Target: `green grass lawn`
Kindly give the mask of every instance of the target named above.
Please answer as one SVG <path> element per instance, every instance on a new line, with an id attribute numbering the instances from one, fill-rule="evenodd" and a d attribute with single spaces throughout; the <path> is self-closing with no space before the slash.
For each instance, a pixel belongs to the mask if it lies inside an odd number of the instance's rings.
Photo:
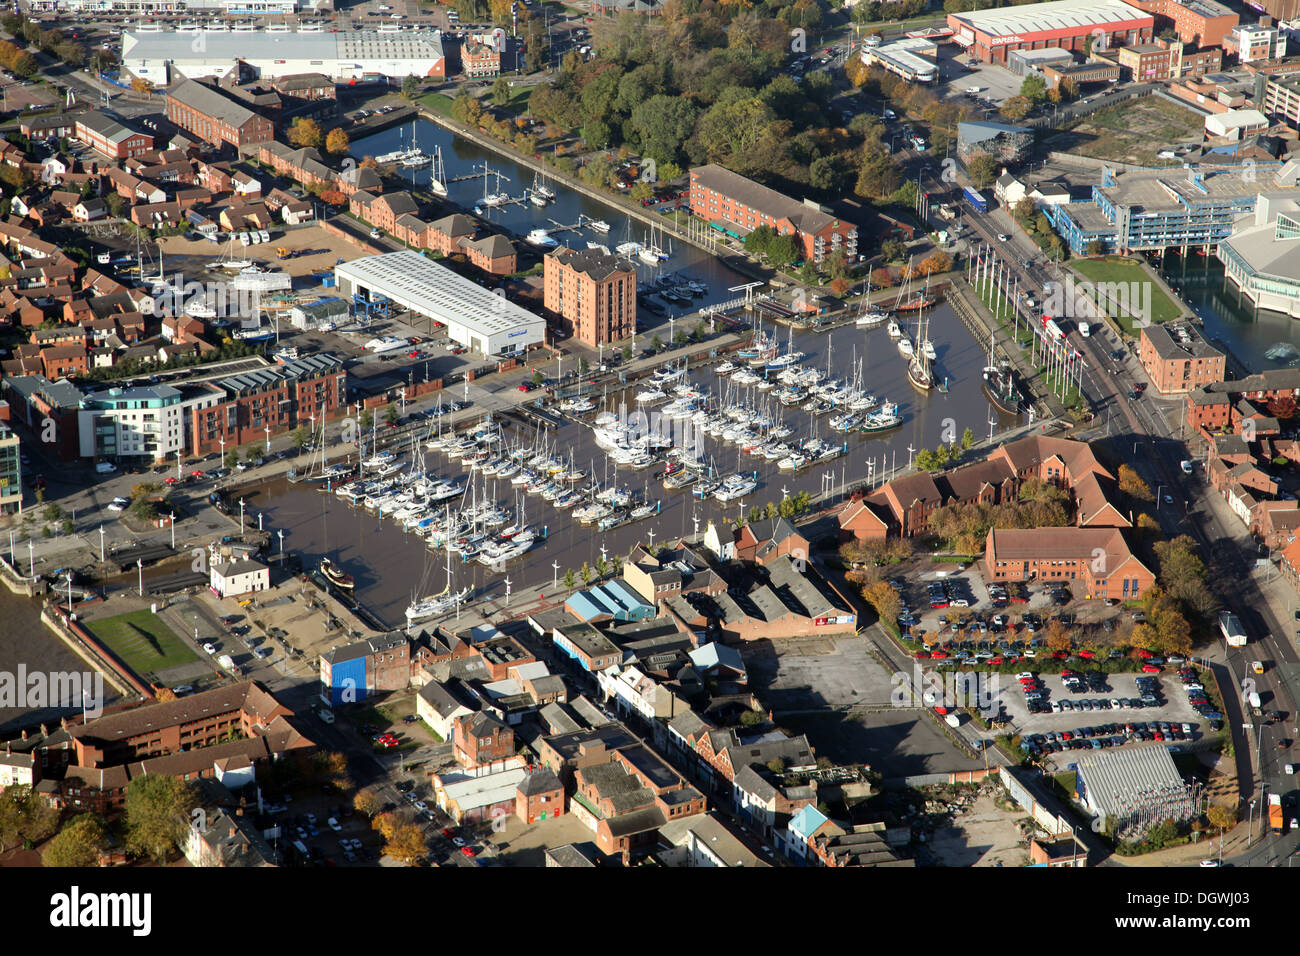
<path id="1" fill-rule="evenodd" d="M 1127 289 L 1130 282 L 1146 283 L 1149 287 L 1151 312 L 1148 320 L 1157 325 L 1177 318 L 1183 313 L 1178 304 L 1156 283 L 1143 265 L 1134 261 L 1107 257 L 1072 261 L 1069 266 L 1083 278 L 1095 283 L 1123 283 Z M 1113 308 L 1109 302 L 1097 303 L 1131 335 L 1137 335 L 1134 316 L 1119 308 Z M 1139 302 L 1131 302 L 1130 307 L 1137 307 Z M 1144 303 L 1146 292 L 1144 288 L 1142 294 Z"/>
<path id="2" fill-rule="evenodd" d="M 142 676 L 164 669 L 195 661 L 197 657 L 167 625 L 151 612 L 143 610 L 85 623 L 86 628 L 136 674 Z"/>
<path id="3" fill-rule="evenodd" d="M 432 110 L 449 116 L 453 99 L 441 93 L 428 93 L 418 98 L 418 102 Z"/>

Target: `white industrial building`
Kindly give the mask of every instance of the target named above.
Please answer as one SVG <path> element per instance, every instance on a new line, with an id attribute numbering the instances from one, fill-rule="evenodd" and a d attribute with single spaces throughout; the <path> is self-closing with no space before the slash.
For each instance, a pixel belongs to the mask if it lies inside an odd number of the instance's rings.
<path id="1" fill-rule="evenodd" d="M 1085 755 L 1077 759 L 1076 791 L 1089 811 L 1112 822 L 1118 831 L 1131 826 L 1140 828 L 1169 819 L 1183 820 L 1195 815 L 1196 805 L 1191 789 L 1183 780 L 1167 748 L 1163 746 L 1141 747 L 1105 750 Z"/>
<path id="2" fill-rule="evenodd" d="M 405 250 L 363 258 L 338 265 L 335 270 L 340 295 L 350 297 L 358 293 L 384 296 L 397 305 L 446 325 L 449 339 L 485 355 L 510 355 L 544 343 L 545 323 L 542 318 L 412 250 Z"/>
<path id="3" fill-rule="evenodd" d="M 130 32 L 123 35 L 122 60 L 123 70 L 160 88 L 169 85 L 180 76 L 191 79 L 225 76 L 237 59 L 246 63 L 263 79 L 319 72 L 339 81 L 415 76 L 445 77 L 446 65 L 441 31 L 397 29 L 338 32 L 276 32 L 220 31 Z"/>

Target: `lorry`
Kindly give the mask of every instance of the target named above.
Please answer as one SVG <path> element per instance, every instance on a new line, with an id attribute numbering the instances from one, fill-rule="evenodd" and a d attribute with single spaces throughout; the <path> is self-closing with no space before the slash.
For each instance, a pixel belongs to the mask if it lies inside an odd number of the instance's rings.
<path id="1" fill-rule="evenodd" d="M 1273 793 L 1268 795 L 1269 813 L 1269 820 L 1270 830 L 1276 834 L 1280 834 L 1284 832 L 1285 824 L 1281 799 L 1280 794 Z"/>
<path id="2" fill-rule="evenodd" d="M 284 260 L 292 258 L 295 254 L 295 253 L 286 247 L 279 247 L 276 251 L 277 259 Z"/>
<path id="3" fill-rule="evenodd" d="M 1219 614 L 1219 623 L 1220 629 L 1228 646 L 1235 647 L 1245 646 L 1247 642 L 1247 636 L 1239 618 L 1235 614 L 1226 611 Z"/>

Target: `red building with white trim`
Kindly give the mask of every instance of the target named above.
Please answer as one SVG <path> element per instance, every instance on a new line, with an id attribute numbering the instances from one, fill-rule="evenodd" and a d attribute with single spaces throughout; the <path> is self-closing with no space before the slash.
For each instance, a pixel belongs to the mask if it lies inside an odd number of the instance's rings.
<path id="1" fill-rule="evenodd" d="M 947 14 L 947 24 L 954 32 L 953 41 L 966 48 L 969 54 L 983 62 L 1005 64 L 1009 51 L 1059 48 L 1083 53 L 1086 47 L 1109 48 L 1151 42 L 1156 17 L 1119 0 L 1053 0 L 1051 2 Z"/>

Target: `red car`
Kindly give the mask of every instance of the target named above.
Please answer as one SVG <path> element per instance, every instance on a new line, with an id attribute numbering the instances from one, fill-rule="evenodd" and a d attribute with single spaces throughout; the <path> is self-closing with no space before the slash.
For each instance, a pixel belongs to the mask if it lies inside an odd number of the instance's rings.
<path id="1" fill-rule="evenodd" d="M 174 485 L 180 483 L 180 479 L 174 476 L 170 476 L 165 479 L 165 483 L 169 485 Z"/>
<path id="2" fill-rule="evenodd" d="M 1054 659 L 1066 659 L 1069 657 L 1069 653 L 1065 651 L 1058 651 L 1053 654 Z"/>
<path id="3" fill-rule="evenodd" d="M 1154 656 L 1152 652 L 1146 649 L 1138 648 L 1137 652 L 1139 656 L 1144 659 Z"/>
<path id="4" fill-rule="evenodd" d="M 441 832 L 446 837 L 450 839 L 455 835 L 454 831 L 450 828 L 443 828 Z"/>
<path id="5" fill-rule="evenodd" d="M 1142 667 L 1142 673 L 1157 674 L 1161 672 L 1160 668 L 1154 665 L 1147 664 Z"/>
<path id="6" fill-rule="evenodd" d="M 408 352 L 408 358 L 418 358 L 420 354 L 418 350 L 412 350 Z"/>
<path id="7" fill-rule="evenodd" d="M 476 851 L 474 847 L 470 846 L 465 846 L 461 848 L 461 852 L 466 856 L 472 858 L 476 856 Z"/>
<path id="8" fill-rule="evenodd" d="M 948 657 L 947 653 L 941 650 L 935 650 L 930 652 L 929 657 L 933 659 L 944 659 Z"/>
<path id="9" fill-rule="evenodd" d="M 987 662 L 992 666 L 1000 666 L 1003 662 L 1003 658 L 999 657 L 993 657 Z"/>
<path id="10" fill-rule="evenodd" d="M 1095 652 L 1090 650 L 1083 650 L 1078 653 L 1078 656 L 1085 659 L 1092 659 L 1096 657 Z"/>
<path id="11" fill-rule="evenodd" d="M 205 472 L 197 470 L 190 471 L 190 477 L 197 479 L 202 479 L 207 477 Z"/>

